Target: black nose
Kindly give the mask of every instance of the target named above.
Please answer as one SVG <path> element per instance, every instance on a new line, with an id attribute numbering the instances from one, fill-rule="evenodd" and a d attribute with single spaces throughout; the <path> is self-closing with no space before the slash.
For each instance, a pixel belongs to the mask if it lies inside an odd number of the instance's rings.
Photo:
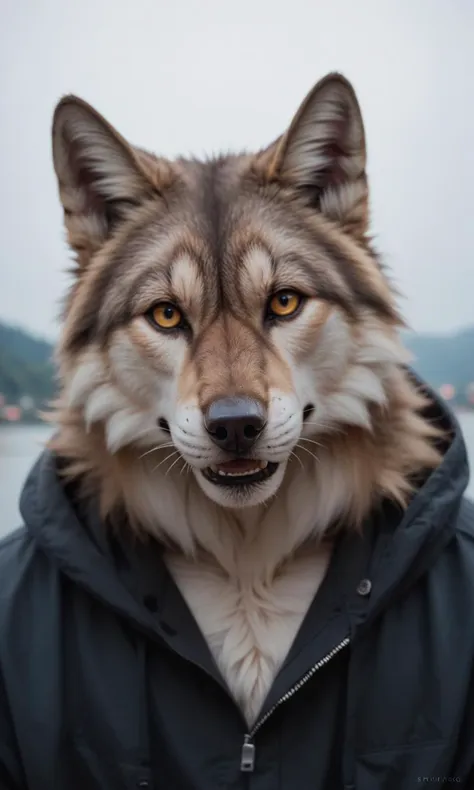
<path id="1" fill-rule="evenodd" d="M 208 432 L 215 444 L 226 451 L 242 455 L 252 447 L 265 425 L 266 414 L 262 405 L 256 400 L 245 397 L 219 399 L 211 403 L 205 415 L 205 425 Z"/>

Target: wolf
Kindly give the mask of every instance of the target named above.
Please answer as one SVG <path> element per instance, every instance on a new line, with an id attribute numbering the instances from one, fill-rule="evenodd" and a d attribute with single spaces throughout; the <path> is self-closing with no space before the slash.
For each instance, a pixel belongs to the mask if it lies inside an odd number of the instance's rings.
<path id="1" fill-rule="evenodd" d="M 384 499 L 405 508 L 418 479 L 439 464 L 438 433 L 425 414 L 428 399 L 410 373 L 400 331 L 404 324 L 398 308 L 398 295 L 370 237 L 369 192 L 364 124 L 356 94 L 347 78 L 333 72 L 314 85 L 282 136 L 257 152 L 198 159 L 169 160 L 129 144 L 97 111 L 76 96 L 65 96 L 54 111 L 53 155 L 68 242 L 74 253 L 73 282 L 64 304 L 61 337 L 58 350 L 59 396 L 50 418 L 57 428 L 51 447 L 64 460 L 63 475 L 77 483 L 81 498 L 96 497 L 103 520 L 111 526 L 123 519 L 139 540 L 162 543 L 166 565 L 201 630 L 224 679 L 250 727 L 255 720 L 328 569 L 337 535 L 343 530 L 362 530 L 365 519 Z"/>

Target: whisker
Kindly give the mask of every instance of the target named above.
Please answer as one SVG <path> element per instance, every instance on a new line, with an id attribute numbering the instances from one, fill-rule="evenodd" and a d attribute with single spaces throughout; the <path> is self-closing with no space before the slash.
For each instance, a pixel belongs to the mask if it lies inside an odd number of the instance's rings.
<path id="1" fill-rule="evenodd" d="M 182 456 L 179 456 L 170 466 L 165 473 L 165 475 L 166 477 L 171 470 L 182 458 Z"/>
<path id="2" fill-rule="evenodd" d="M 329 433 L 340 434 L 344 434 L 346 431 L 342 428 L 330 423 L 318 422 L 305 421 L 303 426 L 314 426 L 318 427 L 322 431 Z"/>
<path id="3" fill-rule="evenodd" d="M 179 451 L 177 450 L 176 450 L 170 454 L 163 459 L 158 465 L 153 468 L 152 472 L 156 471 L 159 467 L 169 459 L 173 457 L 173 456 L 177 454 L 179 455 Z"/>
<path id="4" fill-rule="evenodd" d="M 173 442 L 169 442 L 164 444 L 158 445 L 148 450 L 139 456 L 140 460 L 141 459 L 152 453 L 157 451 L 161 449 L 166 449 L 175 446 Z"/>
<path id="5" fill-rule="evenodd" d="M 296 453 L 292 451 L 290 451 L 290 456 L 294 457 L 299 463 L 304 473 L 304 470 L 305 472 L 304 466 L 302 461 Z"/>
<path id="6" fill-rule="evenodd" d="M 323 444 L 320 443 L 312 439 L 311 439 L 304 437 L 300 437 L 299 441 L 303 441 L 311 443 L 321 448 L 325 449 Z"/>
<path id="7" fill-rule="evenodd" d="M 309 454 L 316 462 L 320 463 L 320 459 L 313 453 L 308 449 L 298 444 L 295 446 Z"/>
<path id="8" fill-rule="evenodd" d="M 186 469 L 186 473 L 187 472 L 191 471 L 191 465 L 186 461 L 184 461 L 184 464 L 180 471 L 180 476 Z"/>

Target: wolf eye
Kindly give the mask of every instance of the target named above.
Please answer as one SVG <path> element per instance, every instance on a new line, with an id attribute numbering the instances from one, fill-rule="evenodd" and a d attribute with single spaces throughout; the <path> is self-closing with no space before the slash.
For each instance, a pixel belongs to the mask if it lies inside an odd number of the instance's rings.
<path id="1" fill-rule="evenodd" d="M 286 318 L 295 314 L 302 302 L 302 296 L 294 291 L 286 290 L 282 290 L 273 295 L 270 300 L 268 307 L 268 317 Z"/>
<path id="2" fill-rule="evenodd" d="M 183 325 L 183 315 L 177 307 L 171 303 L 167 302 L 157 303 L 149 312 L 148 315 L 153 324 L 161 329 L 168 330 L 175 329 Z"/>

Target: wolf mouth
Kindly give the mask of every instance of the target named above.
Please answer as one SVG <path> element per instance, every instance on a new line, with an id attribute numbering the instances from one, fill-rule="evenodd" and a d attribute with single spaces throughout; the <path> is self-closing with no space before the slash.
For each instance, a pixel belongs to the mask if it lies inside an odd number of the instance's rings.
<path id="1" fill-rule="evenodd" d="M 253 484 L 262 482 L 270 478 L 276 471 L 278 467 L 278 463 L 272 462 L 268 462 L 255 459 L 233 459 L 233 460 L 220 464 L 210 466 L 203 470 L 204 477 L 209 481 L 217 485 L 226 486 L 236 486 Z"/>

